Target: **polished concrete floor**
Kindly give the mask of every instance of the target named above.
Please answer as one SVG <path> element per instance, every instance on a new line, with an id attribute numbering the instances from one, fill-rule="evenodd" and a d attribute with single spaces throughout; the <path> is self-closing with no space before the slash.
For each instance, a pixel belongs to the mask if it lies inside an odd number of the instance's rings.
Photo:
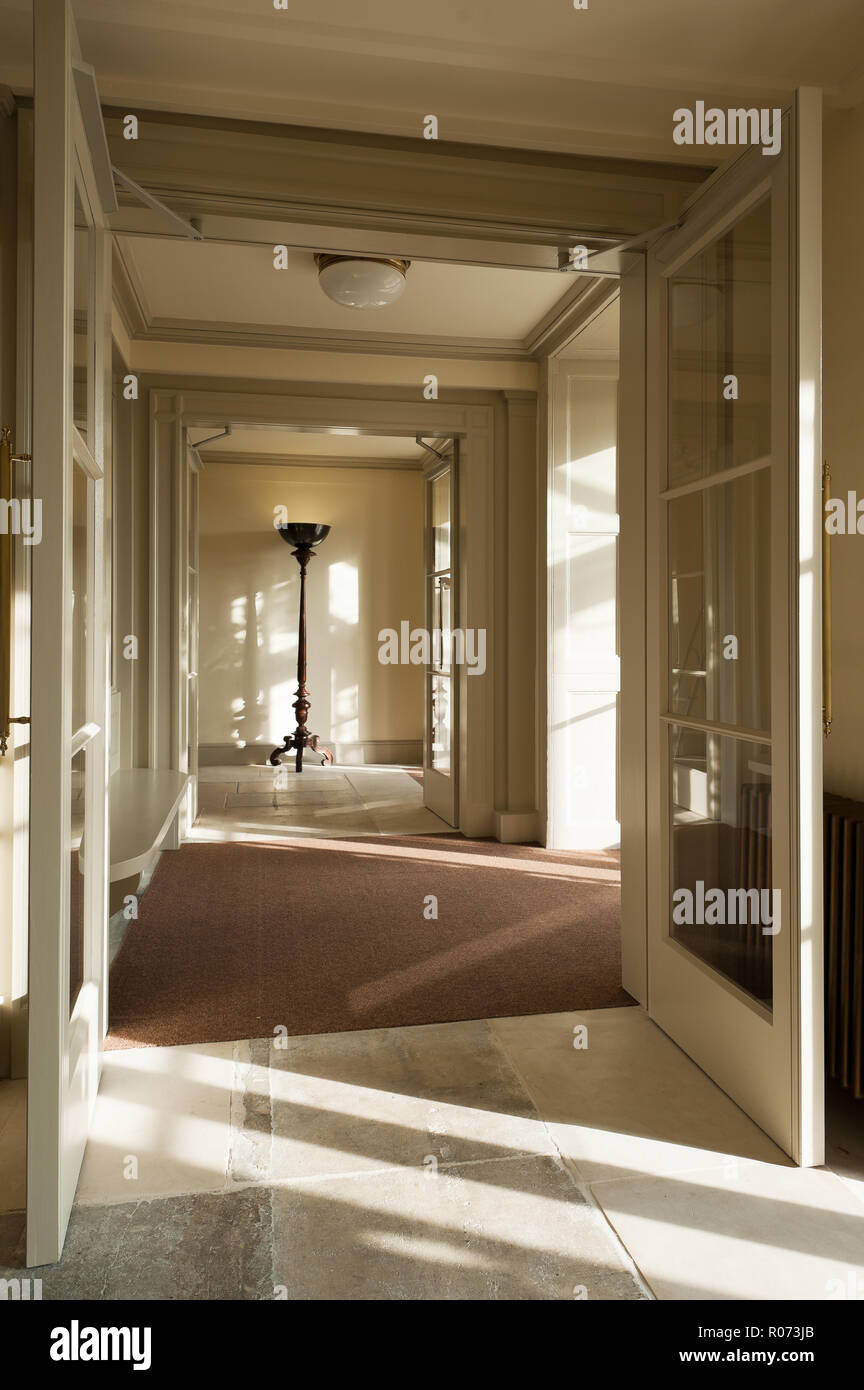
<path id="1" fill-rule="evenodd" d="M 852 1138 L 846 1137 L 847 1172 L 798 1169 L 637 1007 L 587 1012 L 109 1054 L 63 1260 L 40 1271 L 44 1298 L 431 1300 L 830 1299 L 864 1284 L 864 1196 Z M 0 1216 L 0 1263 L 14 1269 L 23 1251 L 23 1215 Z"/>
<path id="2" fill-rule="evenodd" d="M 285 763 L 278 771 L 266 764 L 243 767 L 207 767 L 200 769 L 198 793 L 199 814 L 191 839 L 230 840 L 307 837 L 382 836 L 453 833 L 452 827 L 423 806 L 423 786 L 400 767 L 387 765 L 323 767 L 308 760 L 301 774 L 294 772 L 293 763 Z"/>

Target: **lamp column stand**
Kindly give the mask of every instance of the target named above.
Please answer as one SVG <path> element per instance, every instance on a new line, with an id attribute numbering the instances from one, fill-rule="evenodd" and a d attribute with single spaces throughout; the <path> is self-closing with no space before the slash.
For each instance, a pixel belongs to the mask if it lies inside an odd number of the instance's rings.
<path id="1" fill-rule="evenodd" d="M 298 686 L 293 707 L 296 713 L 297 724 L 293 733 L 285 736 L 282 748 L 275 748 L 268 758 L 272 766 L 279 766 L 285 753 L 295 750 L 295 769 L 297 773 L 302 773 L 303 755 L 306 748 L 321 755 L 323 767 L 333 763 L 333 756 L 330 750 L 320 746 L 320 737 L 308 731 L 306 726 L 310 704 L 306 683 L 307 673 L 306 602 L 306 573 L 308 563 L 315 553 L 312 545 L 300 543 L 292 552 L 300 566 L 300 604 L 298 638 L 297 678 Z M 294 538 L 285 535 L 286 528 L 279 528 L 285 539 L 290 541 Z"/>

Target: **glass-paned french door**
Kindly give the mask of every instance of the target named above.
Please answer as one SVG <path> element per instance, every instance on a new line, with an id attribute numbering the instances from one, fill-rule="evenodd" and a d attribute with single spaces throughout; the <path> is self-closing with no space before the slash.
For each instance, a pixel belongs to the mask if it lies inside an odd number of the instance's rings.
<path id="1" fill-rule="evenodd" d="M 647 256 L 647 607 L 648 1007 L 651 1015 L 782 1147 L 802 1163 L 822 1161 L 821 1029 L 821 694 L 820 649 L 819 263 L 820 94 L 806 91 L 783 117 L 781 153 L 772 157 L 750 148 L 692 198 L 677 229 L 654 244 Z"/>
<path id="2" fill-rule="evenodd" d="M 106 1013 L 108 834 L 108 591 L 105 535 L 107 444 L 110 415 L 110 263 L 104 204 L 113 195 L 106 143 L 91 148 L 81 111 L 78 83 L 98 112 L 91 71 L 81 60 L 71 6 L 63 0 L 34 0 L 34 225 L 32 435 L 34 496 L 41 500 L 42 536 L 32 555 L 31 799 L 30 812 L 30 951 L 27 1180 L 27 1263 L 53 1263 L 61 1252 L 98 1087 Z"/>
<path id="3" fill-rule="evenodd" d="M 455 668 L 453 634 L 458 622 L 456 519 L 457 512 L 456 455 L 454 442 L 440 461 L 429 466 L 425 472 L 425 619 L 429 640 L 429 660 L 425 669 L 424 799 L 426 806 L 451 825 L 456 825 L 458 768 L 454 743 L 456 733 L 459 692 L 458 672 Z"/>

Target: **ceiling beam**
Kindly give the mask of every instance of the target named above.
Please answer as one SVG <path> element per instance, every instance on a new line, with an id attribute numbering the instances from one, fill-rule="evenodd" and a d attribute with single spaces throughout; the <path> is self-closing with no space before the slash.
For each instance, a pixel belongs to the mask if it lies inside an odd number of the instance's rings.
<path id="1" fill-rule="evenodd" d="M 205 219 L 225 219 L 298 224 L 388 235 L 403 248 L 407 237 L 430 237 L 566 250 L 574 245 L 615 245 L 676 218 L 683 201 L 711 172 L 711 168 L 552 154 L 252 122 L 183 117 L 174 113 L 139 111 L 139 139 L 123 140 L 123 108 L 104 108 L 112 160 L 139 184 L 185 219 L 201 217 L 204 236 L 219 234 Z M 126 208 L 114 226 L 133 232 Z M 316 244 L 315 250 L 343 249 Z M 415 255 L 413 249 L 387 253 Z"/>

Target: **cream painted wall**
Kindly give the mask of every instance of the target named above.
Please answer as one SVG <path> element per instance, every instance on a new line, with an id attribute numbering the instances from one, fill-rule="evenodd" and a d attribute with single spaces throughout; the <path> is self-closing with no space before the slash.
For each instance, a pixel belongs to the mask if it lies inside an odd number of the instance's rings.
<path id="1" fill-rule="evenodd" d="M 853 489 L 864 499 L 864 277 L 861 270 L 861 242 L 864 225 L 864 104 L 830 116 L 825 125 L 824 154 L 824 267 L 823 428 L 824 454 L 831 464 L 833 495 L 844 496 Z M 864 592 L 864 535 L 832 536 L 833 598 L 833 732 L 824 743 L 825 787 L 832 792 L 864 800 L 864 628 L 860 619 Z"/>
<path id="2" fill-rule="evenodd" d="M 260 743 L 268 751 L 294 728 L 299 570 L 289 548 L 273 528 L 274 508 L 284 504 L 293 520 L 326 522 L 334 528 L 310 564 L 307 588 L 309 681 L 311 705 L 309 727 L 328 743 L 423 739 L 422 670 L 416 666 L 382 666 L 378 661 L 378 629 L 423 622 L 423 477 L 417 470 L 277 466 L 254 464 L 208 464 L 200 476 L 200 744 Z"/>

